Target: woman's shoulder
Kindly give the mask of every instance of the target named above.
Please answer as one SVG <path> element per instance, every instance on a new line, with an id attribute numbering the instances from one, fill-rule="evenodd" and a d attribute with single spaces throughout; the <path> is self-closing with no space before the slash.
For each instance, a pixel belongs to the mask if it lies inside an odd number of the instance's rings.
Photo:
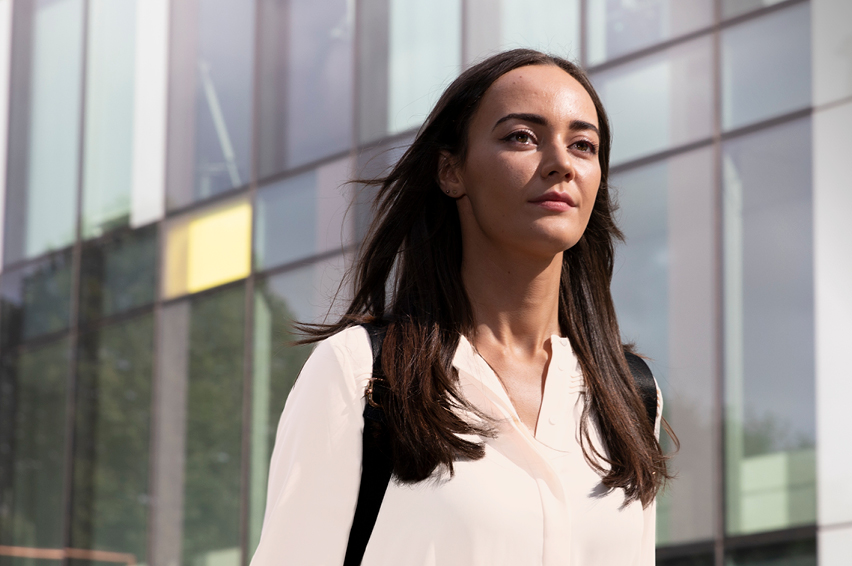
<path id="1" fill-rule="evenodd" d="M 351 326 L 317 343 L 315 348 L 305 363 L 295 384 L 293 393 L 306 388 L 314 389 L 318 388 L 325 389 L 331 388 L 355 391 L 362 389 L 372 372 L 372 356 L 369 338 L 365 329 L 360 326 Z"/>

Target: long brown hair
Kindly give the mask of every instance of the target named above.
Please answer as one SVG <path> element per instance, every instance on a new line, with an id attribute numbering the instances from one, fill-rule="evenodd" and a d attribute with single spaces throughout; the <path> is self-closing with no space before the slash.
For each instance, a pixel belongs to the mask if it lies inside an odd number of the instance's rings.
<path id="1" fill-rule="evenodd" d="M 394 474 L 401 482 L 421 482 L 439 469 L 452 473 L 454 460 L 483 458 L 484 445 L 464 439 L 460 435 L 488 436 L 492 429 L 480 420 L 470 423 L 459 409 L 479 414 L 457 391 L 458 374 L 451 363 L 461 335 L 473 335 L 474 315 L 461 278 L 461 231 L 455 200 L 442 194 L 437 182 L 439 155 L 444 150 L 464 162 L 468 127 L 484 93 L 498 77 L 516 68 L 531 65 L 556 65 L 580 82 L 594 101 L 599 123 L 601 182 L 587 229 L 577 244 L 564 252 L 559 305 L 559 324 L 577 357 L 586 382 L 586 402 L 580 425 L 583 454 L 607 488 L 624 488 L 627 503 L 637 499 L 647 506 L 669 475 L 661 449 L 635 387 L 625 359 L 610 291 L 615 240 L 624 238 L 612 219 L 614 208 L 607 182 L 611 141 L 609 123 L 601 102 L 582 69 L 568 61 L 525 48 L 499 53 L 464 71 L 445 91 L 406 152 L 386 177 L 364 181 L 378 187 L 375 217 L 352 272 L 354 296 L 345 314 L 334 324 L 301 326 L 308 335 L 304 342 L 317 342 L 353 325 L 380 319 L 389 320 L 381 362 L 389 390 L 383 404 L 393 448 Z M 589 427 L 593 415 L 606 448 L 606 455 L 596 451 L 590 440 Z"/>

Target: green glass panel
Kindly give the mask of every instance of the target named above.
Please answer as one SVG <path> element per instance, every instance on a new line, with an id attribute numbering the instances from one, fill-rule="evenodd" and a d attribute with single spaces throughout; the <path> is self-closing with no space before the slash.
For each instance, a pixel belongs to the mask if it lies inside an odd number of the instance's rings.
<path id="1" fill-rule="evenodd" d="M 0 323 L 2 330 L 2 341 L 0 348 L 9 347 L 42 335 L 62 330 L 68 327 L 70 321 L 72 265 L 70 252 L 57 254 L 14 270 L 3 273 L 2 282 L 2 296 L 0 304 Z"/>
<path id="2" fill-rule="evenodd" d="M 134 231 L 124 230 L 111 235 L 106 239 L 88 243 L 83 247 L 81 271 L 81 296 L 80 311 L 81 321 L 86 322 L 126 311 L 152 303 L 155 299 L 156 279 L 157 235 L 157 225 L 151 225 Z"/>
<path id="3" fill-rule="evenodd" d="M 150 438 L 152 357 L 153 353 L 153 316 L 149 314 L 124 322 L 108 326 L 80 336 L 79 348 L 76 416 L 72 538 L 73 548 L 109 551 L 132 555 L 137 563 L 144 563 L 146 558 L 148 503 L 148 459 Z M 94 563 L 76 559 L 77 564 Z"/>
<path id="4" fill-rule="evenodd" d="M 82 59 L 84 0 L 34 0 L 14 3 L 10 104 L 8 177 L 4 248 L 4 261 L 6 265 L 67 246 L 74 241 L 79 163 Z"/>
<path id="5" fill-rule="evenodd" d="M 83 168 L 83 237 L 94 237 L 115 227 L 127 225 L 130 216 L 133 118 L 136 26 L 136 0 L 90 0 L 88 7 L 88 37 L 86 79 L 84 159 Z"/>
<path id="6" fill-rule="evenodd" d="M 812 199 L 811 188 L 811 122 L 807 118 L 731 140 L 723 146 L 724 188 L 726 460 L 726 527 L 729 534 L 746 534 L 815 523 L 816 519 L 815 445 L 816 441 Z"/>
<path id="7" fill-rule="evenodd" d="M 239 558 L 240 534 L 240 482 L 241 460 L 243 363 L 245 312 L 244 290 L 242 286 L 192 300 L 189 329 L 188 392 L 186 430 L 183 563 L 188 566 L 202 563 L 231 564 L 233 556 Z"/>
<path id="8" fill-rule="evenodd" d="M 67 338 L 16 353 L 7 352 L 3 357 L 0 375 L 0 487 L 0 545 L 46 548 L 62 548 L 63 510 L 63 498 L 66 422 L 66 397 L 69 356 Z M 25 564 L 25 562 L 7 557 L 0 557 L 0 565 Z"/>
<path id="9" fill-rule="evenodd" d="M 760 547 L 729 551 L 725 559 L 726 566 L 817 566 L 817 545 L 814 539 L 768 545 Z"/>

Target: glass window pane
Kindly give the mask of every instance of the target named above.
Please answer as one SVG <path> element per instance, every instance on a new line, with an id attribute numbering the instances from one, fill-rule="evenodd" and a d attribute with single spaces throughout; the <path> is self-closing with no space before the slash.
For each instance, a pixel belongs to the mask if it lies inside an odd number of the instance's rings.
<path id="1" fill-rule="evenodd" d="M 66 396 L 69 356 L 68 339 L 64 339 L 15 353 L 5 351 L 0 372 L 0 486 L 0 545 L 46 548 L 63 548 L 62 533 L 64 516 L 63 499 L 66 417 Z"/>
<path id="2" fill-rule="evenodd" d="M 722 33 L 722 96 L 723 128 L 729 130 L 803 108 L 811 103 L 811 56 L 810 11 L 808 2 L 726 29 Z"/>
<path id="3" fill-rule="evenodd" d="M 135 563 L 146 563 L 147 523 L 149 502 L 148 484 L 151 402 L 151 380 L 153 364 L 153 316 L 149 314 L 132 320 L 80 335 L 78 359 L 74 481 L 71 540 L 73 548 L 115 552 L 133 556 Z"/>
<path id="4" fill-rule="evenodd" d="M 167 207 L 172 210 L 249 183 L 250 172 L 254 45 L 255 2 L 250 0 L 198 0 L 191 2 L 178 2 L 172 5 L 172 40 L 169 121 L 169 154 L 167 180 Z"/>
<path id="5" fill-rule="evenodd" d="M 681 556 L 674 558 L 661 557 L 658 549 L 656 560 L 656 566 L 715 566 L 715 558 L 712 550 L 702 553 L 697 553 L 687 556 Z"/>
<path id="6" fill-rule="evenodd" d="M 713 21 L 713 1 L 708 0 L 588 0 L 587 64 L 594 65 L 605 61 L 711 25 Z"/>
<path id="7" fill-rule="evenodd" d="M 351 160 L 343 159 L 263 188 L 257 193 L 257 218 L 255 228 L 255 268 L 261 270 L 350 245 L 354 236 L 352 214 L 347 214 L 351 197 L 351 185 L 346 184 L 350 177 Z"/>
<path id="8" fill-rule="evenodd" d="M 612 165 L 620 163 L 709 137 L 712 133 L 713 95 L 711 64 L 712 43 L 708 36 L 593 75 L 593 82 L 602 99 L 611 120 L 613 132 Z"/>
<path id="9" fill-rule="evenodd" d="M 172 304 L 164 308 L 158 326 L 158 390 L 156 402 L 158 419 L 154 424 L 157 436 L 153 488 L 158 495 L 153 522 L 152 564 L 215 564 L 223 566 L 237 566 L 240 562 L 240 508 L 243 368 L 245 328 L 245 292 L 242 285 Z"/>
<path id="10" fill-rule="evenodd" d="M 354 177 L 358 179 L 372 179 L 379 178 L 388 174 L 393 166 L 398 162 L 413 142 L 414 136 L 412 135 L 361 150 L 356 159 L 356 173 Z M 352 206 L 352 213 L 354 217 L 355 240 L 359 242 L 363 240 L 373 219 L 374 213 L 373 204 L 378 191 L 378 187 L 372 186 L 357 185 L 354 191 Z"/>
<path id="11" fill-rule="evenodd" d="M 466 12 L 465 49 L 466 64 L 470 64 L 500 50 L 522 47 L 535 49 L 571 59 L 579 59 L 580 16 L 579 18 L 579 0 L 544 0 L 533 2 L 522 0 L 467 0 L 465 7 Z"/>
<path id="12" fill-rule="evenodd" d="M 359 134 L 361 142 L 369 142 L 419 126 L 431 110 L 443 90 L 461 70 L 461 0 L 365 0 L 359 7 L 359 22 L 363 22 L 359 58 L 360 87 Z"/>
<path id="13" fill-rule="evenodd" d="M 730 566 L 817 566 L 817 548 L 816 539 L 807 540 L 781 543 L 754 548 L 732 550 L 727 553 L 726 564 Z"/>
<path id="14" fill-rule="evenodd" d="M 657 500 L 657 544 L 666 545 L 705 540 L 714 537 L 714 471 L 717 461 L 713 449 L 714 384 L 716 379 L 715 319 L 715 234 L 713 152 L 707 148 L 613 175 L 610 183 L 617 188 L 620 207 L 619 222 L 627 241 L 618 248 L 612 291 L 624 341 L 635 342 L 639 351 L 651 358 L 650 364 L 663 392 L 665 416 L 679 436 L 681 447 L 669 464 L 678 477 Z M 663 435 L 664 450 L 672 450 L 667 437 Z"/>
<path id="15" fill-rule="evenodd" d="M 727 529 L 732 534 L 771 530 L 815 522 L 815 434 L 813 264 L 811 177 L 811 124 L 808 118 L 729 141 L 723 147 L 724 171 L 725 316 L 726 397 Z"/>
<path id="16" fill-rule="evenodd" d="M 85 130 L 83 182 L 83 237 L 97 236 L 113 227 L 127 225 L 130 214 L 136 22 L 136 0 L 90 0 L 89 5 L 88 38 L 86 77 Z"/>
<path id="17" fill-rule="evenodd" d="M 48 257 L 14 270 L 3 273 L 2 282 L 2 302 L 0 302 L 0 324 L 2 324 L 2 337 L 0 337 L 0 348 L 11 346 L 44 334 L 64 330 L 70 323 L 72 266 L 70 251 Z"/>
<path id="18" fill-rule="evenodd" d="M 250 553 L 254 552 L 259 540 L 265 507 L 269 463 L 278 423 L 288 394 L 303 364 L 312 350 L 312 346 L 293 346 L 288 343 L 298 337 L 293 332 L 293 322 L 315 322 L 324 320 L 344 273 L 345 258 L 341 255 L 325 261 L 258 281 L 255 292 L 252 409 L 250 508 Z M 344 303 L 348 296 L 344 290 L 338 297 L 338 306 Z"/>
<path id="19" fill-rule="evenodd" d="M 8 264 L 67 246 L 74 240 L 80 133 L 80 90 L 83 35 L 83 0 L 34 0 L 14 3 L 7 200 L 5 214 L 4 263 Z"/>
<path id="20" fill-rule="evenodd" d="M 353 70 L 354 2 L 345 0 L 318 2 L 307 0 L 263 0 L 260 4 L 260 62 L 261 66 L 259 100 L 261 117 L 259 123 L 259 177 L 263 178 L 302 164 L 344 151 L 351 146 L 353 119 Z"/>
<path id="21" fill-rule="evenodd" d="M 84 247 L 82 252 L 80 317 L 82 322 L 92 321 L 98 318 L 115 314 L 152 303 L 155 297 L 156 262 L 157 254 L 157 225 L 151 225 L 134 231 L 122 231 L 111 236 L 107 239 L 88 243 Z"/>
<path id="22" fill-rule="evenodd" d="M 167 298 L 200 291 L 230 282 L 247 276 L 250 270 L 251 226 L 252 205 L 243 198 L 222 203 L 170 220 L 166 228 L 166 241 L 163 270 L 162 293 Z"/>
<path id="23" fill-rule="evenodd" d="M 786 0 L 722 0 L 722 14 L 723 18 L 729 18 L 756 10 L 762 8 L 778 4 Z"/>

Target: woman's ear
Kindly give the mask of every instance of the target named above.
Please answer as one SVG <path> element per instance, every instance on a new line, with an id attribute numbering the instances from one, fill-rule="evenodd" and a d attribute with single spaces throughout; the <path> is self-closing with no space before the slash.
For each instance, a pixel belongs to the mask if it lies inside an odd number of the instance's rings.
<path id="1" fill-rule="evenodd" d="M 458 168 L 456 159 L 448 151 L 441 150 L 439 157 L 437 177 L 439 186 L 445 194 L 453 198 L 459 198 L 465 194 L 464 186 Z"/>

